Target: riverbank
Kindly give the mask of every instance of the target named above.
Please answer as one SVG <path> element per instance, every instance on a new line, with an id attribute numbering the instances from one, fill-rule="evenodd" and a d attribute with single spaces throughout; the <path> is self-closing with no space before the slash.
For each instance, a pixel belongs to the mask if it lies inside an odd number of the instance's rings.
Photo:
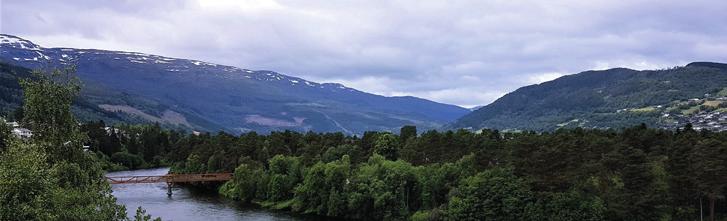
<path id="1" fill-rule="evenodd" d="M 220 220 L 225 221 L 230 220 L 275 221 L 317 221 L 329 219 L 319 217 L 303 216 L 283 211 L 268 209 L 227 199 L 221 196 L 215 191 L 198 188 L 182 187 L 173 188 L 173 194 L 170 198 L 166 194 L 166 183 L 154 183 L 152 184 L 136 184 L 112 185 L 113 194 L 117 199 L 118 203 L 126 206 L 128 211 L 133 211 L 140 206 L 146 209 L 148 213 L 155 217 L 160 217 L 164 220 Z M 146 176 L 163 175 L 167 173 L 170 168 L 149 169 L 128 171 L 109 172 L 107 176 Z"/>

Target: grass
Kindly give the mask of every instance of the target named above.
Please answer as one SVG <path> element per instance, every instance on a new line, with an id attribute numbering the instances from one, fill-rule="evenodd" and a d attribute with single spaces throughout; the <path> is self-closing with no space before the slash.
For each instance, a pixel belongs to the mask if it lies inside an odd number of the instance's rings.
<path id="1" fill-rule="evenodd" d="M 652 112 L 656 110 L 656 108 L 654 107 L 644 107 L 642 108 L 631 109 L 628 111 L 632 112 L 636 112 L 640 113 L 647 112 Z"/>
<path id="2" fill-rule="evenodd" d="M 721 101 L 713 100 L 711 101 L 705 101 L 703 104 L 704 106 L 717 107 L 723 102 Z"/>
<path id="3" fill-rule="evenodd" d="M 699 110 L 699 106 L 694 106 L 682 111 L 682 114 L 685 115 L 690 115 L 698 112 Z"/>
<path id="4" fill-rule="evenodd" d="M 268 201 L 256 202 L 258 204 L 262 207 L 277 210 L 288 210 L 292 209 L 292 204 L 294 203 L 294 199 L 291 199 L 289 200 L 277 202 Z"/>
<path id="5" fill-rule="evenodd" d="M 721 90 L 721 91 L 717 93 L 717 95 L 723 97 L 727 97 L 727 87 Z"/>

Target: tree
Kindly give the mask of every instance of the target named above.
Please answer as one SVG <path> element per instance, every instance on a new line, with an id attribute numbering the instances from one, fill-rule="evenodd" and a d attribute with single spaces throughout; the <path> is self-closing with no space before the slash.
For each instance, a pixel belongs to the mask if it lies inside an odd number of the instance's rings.
<path id="1" fill-rule="evenodd" d="M 529 211 L 528 215 L 531 220 L 558 221 L 600 221 L 606 219 L 605 214 L 606 206 L 602 200 L 596 196 L 592 196 L 573 190 L 566 192 L 560 192 L 554 193 L 548 192 L 540 194 L 537 198 L 537 203 L 533 211 Z"/>
<path id="2" fill-rule="evenodd" d="M 400 130 L 400 139 L 402 142 L 402 144 L 405 144 L 409 139 L 410 138 L 415 137 L 413 138 L 417 137 L 417 130 L 416 126 L 408 125 L 407 126 L 403 126 Z"/>
<path id="3" fill-rule="evenodd" d="M 49 220 L 53 215 L 51 210 L 46 206 L 53 190 L 54 181 L 50 173 L 49 167 L 46 161 L 47 157 L 40 146 L 31 144 L 24 143 L 20 141 L 15 141 L 9 145 L 9 149 L 0 156 L 0 220 Z"/>
<path id="4" fill-rule="evenodd" d="M 327 163 L 320 162 L 307 169 L 302 182 L 295 190 L 295 196 L 296 204 L 293 209 L 307 213 L 314 213 L 320 215 L 338 217 L 346 214 L 346 199 L 344 191 L 345 186 L 350 175 L 350 161 L 348 156 L 344 155 L 341 159 Z"/>
<path id="5" fill-rule="evenodd" d="M 220 189 L 220 193 L 225 196 L 234 199 L 240 200 L 244 202 L 250 202 L 256 198 L 261 190 L 260 189 L 260 180 L 265 180 L 264 178 L 266 175 L 260 165 L 250 164 L 242 164 L 236 168 L 234 174 L 233 179 L 225 183 Z"/>
<path id="6" fill-rule="evenodd" d="M 341 159 L 344 155 L 348 155 L 350 158 L 352 163 L 358 163 L 364 160 L 364 155 L 359 147 L 351 144 L 344 144 L 329 148 L 320 157 L 322 162 L 326 163 L 335 161 Z"/>
<path id="7" fill-rule="evenodd" d="M 32 78 L 22 80 L 21 84 L 24 89 L 24 124 L 33 130 L 34 136 L 28 141 L 18 141 L 0 156 L 0 210 L 0 216 L 1 220 L 126 220 L 126 212 L 123 206 L 116 204 L 116 200 L 111 193 L 110 186 L 104 177 L 104 172 L 95 155 L 83 151 L 82 146 L 85 141 L 71 112 L 71 102 L 79 90 L 78 79 L 71 77 L 72 69 L 54 70 L 49 73 L 35 72 Z"/>
<path id="8" fill-rule="evenodd" d="M 161 219 L 159 218 L 152 219 L 152 216 L 148 214 L 146 214 L 146 210 L 142 209 L 142 207 L 138 207 L 136 211 L 136 213 L 134 217 L 134 221 L 161 221 Z"/>
<path id="9" fill-rule="evenodd" d="M 397 137 L 390 133 L 386 133 L 379 136 L 376 140 L 374 148 L 376 154 L 383 156 L 388 160 L 395 160 L 398 158 L 398 154 L 399 146 Z"/>
<path id="10" fill-rule="evenodd" d="M 723 191 L 727 184 L 727 146 L 715 139 L 708 139 L 703 140 L 698 143 L 691 157 L 692 159 L 692 173 L 696 180 L 696 186 L 703 197 L 706 196 L 709 201 L 709 213 L 710 221 L 715 220 L 715 202 L 719 197 L 723 197 Z"/>
<path id="11" fill-rule="evenodd" d="M 111 155 L 111 161 L 118 164 L 122 165 L 128 168 L 129 169 L 136 169 L 141 168 L 144 163 L 143 159 L 137 155 L 126 152 L 118 152 Z"/>
<path id="12" fill-rule="evenodd" d="M 185 168 L 185 172 L 192 173 L 202 173 L 206 171 L 206 162 L 204 162 L 200 156 L 196 154 L 190 154 L 186 161 Z"/>
<path id="13" fill-rule="evenodd" d="M 73 160 L 77 157 L 82 145 L 77 123 L 71 111 L 71 105 L 74 98 L 80 90 L 80 83 L 78 79 L 72 76 L 74 69 L 68 69 L 60 70 L 56 69 L 51 71 L 47 74 L 39 71 L 33 71 L 33 79 L 24 79 L 20 81 L 24 91 L 24 116 L 23 121 L 34 133 L 33 139 L 50 143 L 49 156 L 51 160 Z"/>
<path id="14" fill-rule="evenodd" d="M 409 217 L 411 212 L 417 210 L 421 201 L 419 196 L 420 190 L 414 167 L 403 161 L 391 161 L 387 160 L 382 156 L 375 154 L 364 164 L 360 166 L 352 176 L 347 194 L 349 199 L 348 209 L 350 218 L 360 219 L 391 220 L 401 220 Z"/>
<path id="15" fill-rule="evenodd" d="M 533 208 L 533 197 L 528 186 L 523 179 L 515 176 L 510 169 L 495 168 L 477 174 L 462 181 L 454 195 L 450 199 L 448 209 L 448 217 L 453 220 L 520 220 L 524 217 L 528 217 L 528 210 Z"/>
<path id="16" fill-rule="evenodd" d="M 22 106 L 21 106 L 17 108 L 12 112 L 11 118 L 13 118 L 13 120 L 17 122 L 22 121 L 22 120 L 24 117 L 24 110 Z"/>
<path id="17" fill-rule="evenodd" d="M 297 157 L 293 157 L 280 155 L 275 155 L 269 162 L 269 174 L 270 180 L 268 184 L 268 195 L 270 200 L 276 202 L 292 198 L 295 186 L 301 181 L 301 163 Z"/>
<path id="18" fill-rule="evenodd" d="M 4 151 L 6 147 L 7 147 L 12 135 L 11 130 L 11 129 L 7 124 L 7 123 L 4 119 L 0 118 L 0 153 Z"/>
<path id="19" fill-rule="evenodd" d="M 222 172 L 224 165 L 224 153 L 220 151 L 217 152 L 216 152 L 211 156 L 210 156 L 207 162 L 207 172 Z"/>

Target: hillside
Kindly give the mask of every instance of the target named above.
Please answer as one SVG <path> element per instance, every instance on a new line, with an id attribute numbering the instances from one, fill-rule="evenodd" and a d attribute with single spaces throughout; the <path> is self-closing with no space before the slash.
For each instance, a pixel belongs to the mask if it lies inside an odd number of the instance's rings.
<path id="1" fill-rule="evenodd" d="M 415 125 L 421 128 L 437 128 L 466 114 L 469 110 L 452 105 L 438 103 L 414 97 L 385 97 L 364 92 L 338 84 L 313 82 L 271 71 L 261 70 L 251 70 L 193 60 L 166 57 L 141 53 L 69 48 L 44 48 L 24 39 L 8 35 L 0 35 L 0 61 L 27 68 L 73 65 L 77 67 L 77 74 L 84 83 L 84 98 L 90 105 L 108 112 L 119 112 L 142 120 L 157 121 L 195 130 L 211 131 L 222 130 L 235 133 L 250 131 L 267 132 L 274 130 L 318 131 L 325 132 L 339 131 L 350 134 L 358 134 L 370 130 L 394 130 L 404 125 Z"/>
<path id="2" fill-rule="evenodd" d="M 655 70 L 639 71 L 621 68 L 598 71 L 588 71 L 559 78 L 552 81 L 520 88 L 448 125 L 449 128 L 469 128 L 473 129 L 490 128 L 505 130 L 527 130 L 546 131 L 564 127 L 611 128 L 619 128 L 642 123 L 656 127 L 673 128 L 689 123 L 698 124 L 700 128 L 719 130 L 727 129 L 727 113 L 725 109 L 727 93 L 727 64 L 704 62 L 695 62 L 682 67 L 663 70 Z"/>
<path id="3" fill-rule="evenodd" d="M 107 111 L 92 102 L 97 101 L 102 98 L 108 100 L 116 100 L 116 102 L 124 102 L 124 100 L 129 100 L 138 105 L 147 105 L 140 98 L 122 94 L 97 94 L 96 92 L 104 91 L 97 86 L 88 84 L 84 87 L 90 88 L 88 90 L 84 90 L 78 98 L 73 102 L 72 110 L 76 116 L 82 121 L 97 120 L 102 120 L 110 124 L 127 123 L 152 123 L 157 122 L 170 128 L 182 128 L 171 122 L 149 120 L 142 117 L 122 112 Z M 22 89 L 19 83 L 19 79 L 31 78 L 32 74 L 30 69 L 25 68 L 0 62 L 0 116 L 5 115 L 11 115 L 15 114 L 16 109 L 22 105 L 23 96 Z M 8 116 L 13 118 L 16 116 Z"/>

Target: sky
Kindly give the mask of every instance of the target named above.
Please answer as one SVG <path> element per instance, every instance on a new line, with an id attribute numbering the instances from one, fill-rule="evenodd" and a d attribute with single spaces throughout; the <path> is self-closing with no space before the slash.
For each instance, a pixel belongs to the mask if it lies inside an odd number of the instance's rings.
<path id="1" fill-rule="evenodd" d="M 91 48 L 140 52 L 171 57 L 192 59 L 256 70 L 270 70 L 319 82 L 335 82 L 364 91 L 387 96 L 416 96 L 440 102 L 469 107 L 488 104 L 505 94 L 523 86 L 545 82 L 567 74 L 618 67 L 624 67 L 641 70 L 682 66 L 693 61 L 727 62 L 727 0 L 630 0 L 626 1 L 590 0 L 515 1 L 511 0 L 360 0 L 302 0 L 298 1 L 278 0 L 72 0 L 65 1 L 0 0 L 0 32 L 21 37 L 45 47 Z"/>

